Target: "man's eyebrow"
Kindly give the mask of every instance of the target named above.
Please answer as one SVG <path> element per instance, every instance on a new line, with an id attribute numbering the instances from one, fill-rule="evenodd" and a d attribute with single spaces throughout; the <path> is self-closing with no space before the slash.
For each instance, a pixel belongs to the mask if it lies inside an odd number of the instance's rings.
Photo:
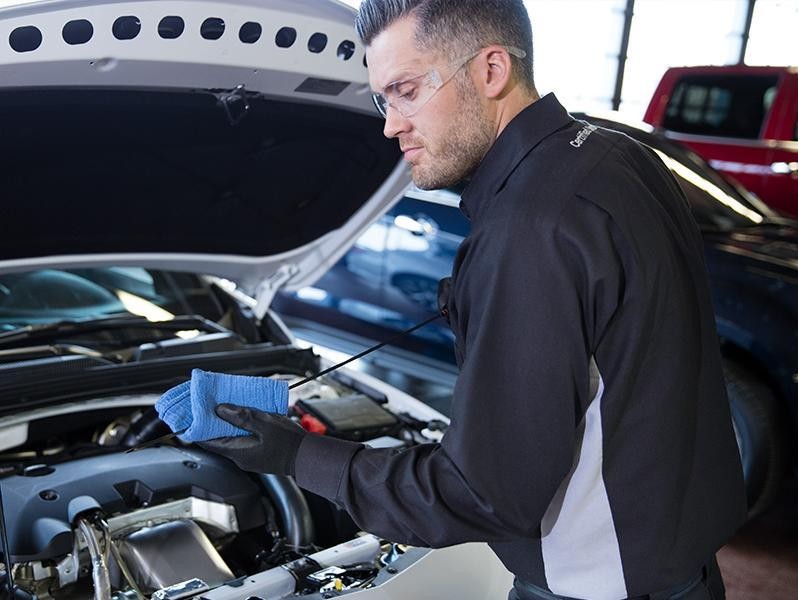
<path id="1" fill-rule="evenodd" d="M 407 68 L 400 71 L 389 81 L 386 83 L 385 87 L 417 77 L 425 73 L 418 73 L 416 69 L 411 68 Z M 378 92 L 381 92 L 386 88 L 382 87 Z"/>
<path id="2" fill-rule="evenodd" d="M 424 73 L 418 73 L 417 69 L 409 69 L 401 72 L 391 83 L 394 83 L 411 79 L 418 77 Z"/>

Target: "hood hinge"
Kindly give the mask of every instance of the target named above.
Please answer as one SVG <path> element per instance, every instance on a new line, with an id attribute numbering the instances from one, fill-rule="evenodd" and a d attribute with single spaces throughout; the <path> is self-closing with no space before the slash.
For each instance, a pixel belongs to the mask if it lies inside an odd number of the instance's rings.
<path id="1" fill-rule="evenodd" d="M 274 297 L 281 287 L 282 287 L 299 272 L 299 268 L 295 265 L 291 264 L 284 264 L 274 273 L 259 284 L 255 291 L 256 304 L 253 310 L 258 321 L 261 321 L 265 315 Z"/>

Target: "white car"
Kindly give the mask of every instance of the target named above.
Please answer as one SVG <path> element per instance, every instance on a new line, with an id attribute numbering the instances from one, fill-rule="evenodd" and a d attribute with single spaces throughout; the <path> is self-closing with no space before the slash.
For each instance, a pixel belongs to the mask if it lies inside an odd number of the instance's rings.
<path id="1" fill-rule="evenodd" d="M 338 2 L 306 0 L 54 0 L 27 2 L 3 2 L 0 11 L 0 486 L 2 493 L 2 586 L 12 578 L 19 597 L 58 598 L 258 599 L 287 598 L 504 598 L 513 579 L 484 543 L 438 550 L 405 547 L 364 532 L 336 505 L 300 490 L 291 478 L 244 473 L 225 459 L 174 439 L 133 453 L 124 451 L 167 433 L 152 407 L 162 392 L 189 377 L 192 368 L 300 380 L 332 365 L 309 348 L 301 348 L 269 307 L 277 289 L 294 290 L 311 285 L 406 190 L 410 179 L 395 141 L 385 140 L 370 98 L 363 48 L 354 34 L 354 10 Z M 410 445 L 440 439 L 447 419 L 417 400 L 359 372 L 341 369 L 296 388 L 291 394 L 292 413 L 308 427 L 375 445 Z"/>

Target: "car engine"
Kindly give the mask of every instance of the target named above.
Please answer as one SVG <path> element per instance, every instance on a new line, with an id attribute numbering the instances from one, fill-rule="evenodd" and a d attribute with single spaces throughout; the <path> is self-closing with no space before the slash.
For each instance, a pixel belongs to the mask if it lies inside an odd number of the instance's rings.
<path id="1" fill-rule="evenodd" d="M 164 432 L 151 406 L 120 410 L 110 421 L 91 428 L 91 440 L 78 439 L 64 431 L 59 442 L 28 443 L 0 455 L 0 475 L 14 585 L 30 598 L 52 599 L 177 600 L 198 595 L 207 600 L 250 597 L 264 599 L 320 593 L 328 597 L 369 586 L 389 564 L 408 549 L 357 530 L 347 514 L 326 500 L 301 491 L 291 477 L 245 473 L 225 458 L 178 441 L 129 453 L 124 450 Z M 298 407 L 323 410 L 326 402 L 352 403 L 361 416 L 366 395 L 332 380 L 325 383 L 314 382 L 290 399 L 294 416 L 306 426 L 308 417 L 318 426 L 318 419 Z M 431 430 L 446 426 L 441 423 L 425 423 L 391 411 L 371 400 L 391 417 L 376 423 L 372 430 L 379 444 L 400 446 L 426 441 Z M 356 430 L 348 430 L 351 439 L 369 440 L 369 424 L 360 423 Z M 91 410 L 80 416 L 91 421 Z"/>

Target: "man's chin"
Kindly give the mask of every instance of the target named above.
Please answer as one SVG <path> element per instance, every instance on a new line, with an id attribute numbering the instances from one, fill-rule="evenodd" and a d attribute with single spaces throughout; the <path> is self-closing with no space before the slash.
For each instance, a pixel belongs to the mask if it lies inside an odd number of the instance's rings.
<path id="1" fill-rule="evenodd" d="M 415 186 L 421 190 L 434 190 L 446 188 L 454 185 L 460 182 L 462 178 L 446 177 L 439 174 L 430 173 L 429 171 L 424 169 L 419 165 L 413 165 L 411 168 L 411 175 Z"/>
<path id="2" fill-rule="evenodd" d="M 429 186 L 429 181 L 428 175 L 419 165 L 413 164 L 411 167 L 411 175 L 414 185 L 419 189 L 424 190 L 435 189 Z"/>
<path id="3" fill-rule="evenodd" d="M 413 178 L 413 182 L 416 188 L 420 190 L 430 190 L 439 189 L 432 183 L 427 180 L 423 179 L 419 179 L 414 176 Z"/>

